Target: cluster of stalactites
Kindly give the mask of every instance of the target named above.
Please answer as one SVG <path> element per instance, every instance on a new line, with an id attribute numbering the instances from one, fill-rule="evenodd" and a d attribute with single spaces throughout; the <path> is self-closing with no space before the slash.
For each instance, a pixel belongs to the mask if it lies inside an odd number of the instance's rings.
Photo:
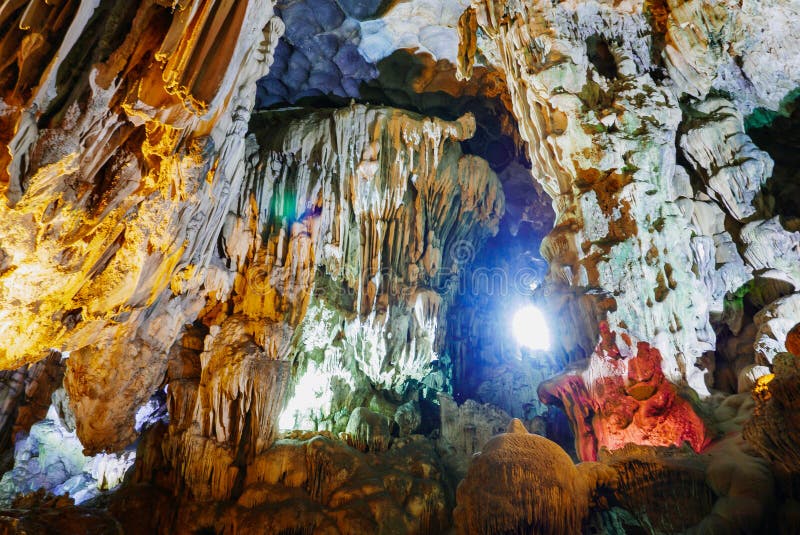
<path id="1" fill-rule="evenodd" d="M 485 239 L 496 232 L 505 206 L 500 182 L 483 159 L 463 154 L 458 142 L 474 135 L 474 119 L 468 115 L 452 122 L 419 116 L 398 110 L 354 105 L 342 109 L 319 111 L 298 116 L 286 111 L 257 114 L 252 125 L 259 145 L 253 147 L 246 189 L 236 212 L 230 215 L 222 236 L 223 249 L 240 273 L 234 282 L 233 310 L 251 320 L 252 336 L 274 358 L 286 358 L 291 348 L 288 339 L 299 324 L 306 331 L 317 331 L 306 314 L 312 302 L 324 315 L 347 318 L 343 326 L 327 326 L 331 340 L 308 339 L 317 349 L 329 346 L 340 329 L 348 348 L 360 348 L 347 357 L 377 385 L 396 385 L 410 377 L 420 378 L 430 362 L 446 306 L 457 287 L 458 278 Z"/>
<path id="2" fill-rule="evenodd" d="M 254 101 L 256 80 L 266 73 L 283 24 L 272 16 L 272 0 L 234 2 L 203 0 L 169 3 L 149 1 L 120 3 L 27 1 L 4 3 L 0 9 L 0 26 L 8 30 L 0 39 L 1 56 L 10 59 L 0 69 L 0 191 L 8 201 L 0 204 L 0 333 L 11 342 L 0 348 L 0 367 L 11 368 L 40 359 L 53 347 L 71 352 L 66 382 L 78 422 L 78 433 L 89 450 L 118 449 L 134 440 L 133 415 L 163 381 L 167 353 L 184 323 L 193 321 L 202 306 L 205 292 L 220 291 L 213 281 L 204 282 L 225 213 L 241 187 L 244 137 Z"/>

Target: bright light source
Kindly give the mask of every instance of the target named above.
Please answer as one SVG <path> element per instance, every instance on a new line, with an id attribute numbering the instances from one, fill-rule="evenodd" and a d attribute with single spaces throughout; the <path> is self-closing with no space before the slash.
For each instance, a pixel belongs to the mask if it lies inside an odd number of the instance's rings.
<path id="1" fill-rule="evenodd" d="M 519 344 L 528 348 L 536 350 L 548 350 L 551 344 L 549 328 L 542 312 L 534 306 L 530 305 L 526 305 L 517 311 L 514 316 L 512 322 L 512 328 L 514 336 Z"/>
<path id="2" fill-rule="evenodd" d="M 309 361 L 305 374 L 298 378 L 294 391 L 294 395 L 288 402 L 279 419 L 279 431 L 287 431 L 296 429 L 309 430 L 316 430 L 316 425 L 313 416 L 319 417 L 322 412 L 329 411 L 333 396 L 331 384 L 331 375 L 322 372 L 314 361 Z"/>

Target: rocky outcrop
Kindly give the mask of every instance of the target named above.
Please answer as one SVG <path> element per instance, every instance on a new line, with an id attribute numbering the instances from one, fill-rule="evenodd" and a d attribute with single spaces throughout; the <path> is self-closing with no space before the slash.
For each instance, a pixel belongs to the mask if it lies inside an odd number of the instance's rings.
<path id="1" fill-rule="evenodd" d="M 163 491 L 148 483 L 158 481 L 158 470 L 146 477 L 141 473 L 136 477 L 143 482 L 118 492 L 110 508 L 126 527 L 126 533 L 165 533 L 205 530 L 243 534 L 255 532 L 274 533 L 299 532 L 342 533 L 441 533 L 449 527 L 450 491 L 446 484 L 442 467 L 431 442 L 419 436 L 397 442 L 386 452 L 364 454 L 329 436 L 299 433 L 294 438 L 280 439 L 254 459 L 240 485 L 239 496 L 232 502 L 210 502 L 208 497 L 196 496 L 196 501 L 182 503 L 175 514 L 174 504 L 159 498 Z"/>
<path id="2" fill-rule="evenodd" d="M 0 451 L 10 452 L 17 433 L 21 431 L 27 433 L 34 424 L 46 417 L 54 392 L 59 389 L 63 380 L 65 366 L 60 353 L 52 352 L 47 358 L 31 365 L 25 365 L 16 370 L 0 372 L 0 385 L 2 385 L 2 409 L 0 413 Z M 5 469 L 11 468 L 10 459 L 3 459 L 3 465 Z"/>
<path id="3" fill-rule="evenodd" d="M 471 462 L 466 478 L 458 487 L 454 517 L 457 530 L 459 534 L 536 533 L 568 534 L 581 532 L 581 526 L 588 512 L 589 488 L 570 458 L 559 446 L 543 437 L 528 433 L 520 421 L 513 419 L 507 432 L 494 437 Z"/>
<path id="4" fill-rule="evenodd" d="M 37 492 L 20 496 L 10 507 L 0 510 L 0 529 L 4 534 L 53 533 L 84 533 L 88 535 L 121 535 L 125 532 L 111 514 L 101 509 L 93 509 L 81 507 L 75 507 L 73 501 L 68 497 L 50 495 L 42 490 Z"/>
<path id="5" fill-rule="evenodd" d="M 576 465 L 558 445 L 540 436 L 529 434 L 519 420 L 513 420 L 508 432 L 494 437 L 472 461 L 465 479 L 458 487 L 454 516 L 458 533 L 577 533 L 591 531 L 622 533 L 641 530 L 659 533 L 703 533 L 776 529 L 769 516 L 775 490 L 773 478 L 765 461 L 750 453 L 737 431 L 714 446 L 705 455 L 698 455 L 688 449 L 648 447 L 631 444 L 613 453 L 605 451 L 598 462 L 584 462 Z M 674 514 L 679 506 L 682 514 Z"/>
<path id="6" fill-rule="evenodd" d="M 0 22 L 5 29 L 1 46 L 5 50 L 0 91 L 0 187 L 7 201 L 1 207 L 0 240 L 2 244 L 2 336 L 12 342 L 0 348 L 0 361 L 7 369 L 38 360 L 51 348 L 70 351 L 66 383 L 78 422 L 78 432 L 88 449 L 120 448 L 134 440 L 134 413 L 162 382 L 166 368 L 165 351 L 171 346 L 184 322 L 193 320 L 202 304 L 203 281 L 224 215 L 241 182 L 244 135 L 254 101 L 256 80 L 265 74 L 283 24 L 272 16 L 271 1 L 229 3 L 210 1 L 182 2 L 174 5 L 150 1 L 121 4 L 82 2 L 50 4 L 34 0 L 3 5 Z"/>
<path id="7" fill-rule="evenodd" d="M 773 372 L 758 379 L 752 393 L 757 403 L 752 418 L 744 425 L 743 436 L 757 451 L 783 474 L 798 474 L 800 470 L 800 455 L 796 447 L 800 414 L 800 398 L 798 394 L 800 383 L 800 357 L 791 353 L 784 352 L 777 355 L 772 364 Z"/>
<path id="8" fill-rule="evenodd" d="M 19 432 L 14 445 L 14 467 L 3 475 L 0 481 L 0 505 L 10 506 L 17 495 L 42 490 L 59 495 L 68 495 L 75 503 L 79 504 L 97 497 L 106 491 L 115 490 L 122 482 L 128 470 L 133 464 L 135 457 L 134 451 L 108 454 L 100 453 L 89 458 L 83 454 L 83 447 L 73 429 L 68 429 L 57 413 L 55 407 L 51 407 L 46 417 L 32 426 L 29 432 Z"/>
<path id="9" fill-rule="evenodd" d="M 595 461 L 601 448 L 612 452 L 629 444 L 660 446 L 682 446 L 686 441 L 696 453 L 703 451 L 712 439 L 710 430 L 689 402 L 680 395 L 676 387 L 665 378 L 662 368 L 660 351 L 645 342 L 634 343 L 627 335 L 619 336 L 602 323 L 601 328 L 601 341 L 583 369 L 570 370 L 539 385 L 539 394 L 543 401 L 557 404 L 566 411 L 572 424 L 578 455 L 583 461 Z"/>
<path id="10" fill-rule="evenodd" d="M 706 382 L 695 364 L 716 342 L 709 323 L 709 313 L 722 314 L 720 296 L 737 290 L 749 280 L 749 269 L 764 270 L 745 254 L 750 267 L 744 265 L 725 229 L 691 225 L 693 202 L 706 200 L 693 194 L 686 172 L 677 162 L 674 149 L 679 128 L 684 132 L 678 140 L 691 167 L 704 179 L 708 193 L 734 218 L 745 219 L 758 213 L 757 192 L 771 171 L 771 160 L 746 136 L 737 108 L 749 111 L 756 105 L 776 106 L 774 90 L 761 82 L 765 79 L 779 80 L 785 96 L 797 81 L 768 60 L 777 52 L 766 44 L 783 40 L 780 48 L 797 47 L 797 38 L 780 25 L 750 35 L 745 31 L 769 9 L 792 11 L 792 3 L 780 2 L 767 6 L 753 2 L 732 11 L 722 3 L 709 6 L 696 2 L 635 3 L 616 6 L 593 2 L 554 5 L 533 1 L 511 3 L 490 1 L 472 3 L 479 31 L 476 49 L 504 71 L 523 138 L 527 141 L 534 174 L 554 201 L 557 217 L 555 228 L 542 246 L 550 267 L 549 281 L 604 290 L 616 303 L 606 316 L 613 329 L 653 343 L 663 355 L 664 373 L 671 382 L 687 383 L 702 396 L 708 393 Z M 734 104 L 707 97 L 713 88 L 730 88 Z M 756 249 L 763 239 L 747 239 L 747 227 L 741 238 Z M 788 243 L 795 242 L 780 230 L 772 235 Z M 470 53 L 460 62 L 463 73 L 469 70 Z M 679 97 L 689 102 L 692 112 L 679 106 Z M 746 80 L 757 71 L 759 82 Z M 782 264 L 776 259 L 768 268 Z"/>

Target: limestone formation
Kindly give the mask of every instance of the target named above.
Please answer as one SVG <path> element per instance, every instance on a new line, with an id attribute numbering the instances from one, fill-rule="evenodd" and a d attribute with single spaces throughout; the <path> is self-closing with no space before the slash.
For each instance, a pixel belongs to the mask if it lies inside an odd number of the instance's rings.
<path id="1" fill-rule="evenodd" d="M 0 528 L 4 534 L 57 533 L 84 533 L 88 535 L 122 535 L 124 531 L 118 521 L 106 511 L 76 507 L 68 497 L 49 495 L 42 490 L 35 493 L 26 494 L 17 499 L 11 508 L 1 509 Z"/>
<path id="2" fill-rule="evenodd" d="M 104 491 L 114 490 L 121 484 L 128 470 L 134 464 L 135 452 L 129 451 L 118 454 L 99 454 L 90 458 L 83 455 L 83 447 L 73 429 L 67 429 L 57 414 L 55 407 L 51 406 L 45 417 L 31 427 L 29 432 L 22 431 L 15 436 L 13 468 L 5 473 L 0 480 L 0 503 L 5 507 L 10 506 L 17 495 L 42 490 L 59 495 L 68 494 L 77 505 L 98 496 Z"/>
<path id="3" fill-rule="evenodd" d="M 431 443 L 421 437 L 407 439 L 385 452 L 364 454 L 329 436 L 310 433 L 288 439 L 280 439 L 254 459 L 240 483 L 241 487 L 236 500 L 224 502 L 208 501 L 210 497 L 197 496 L 198 500 L 183 503 L 177 519 L 170 503 L 159 500 L 158 473 L 136 475 L 140 483 L 118 492 L 111 509 L 124 525 L 133 527 L 131 533 L 142 533 L 208 530 L 236 533 L 264 532 L 269 533 L 302 532 L 331 533 L 440 533 L 448 528 L 450 505 L 442 468 Z"/>
<path id="4" fill-rule="evenodd" d="M 345 439 L 348 444 L 361 451 L 383 451 L 388 448 L 391 438 L 391 422 L 388 417 L 382 415 L 371 411 L 363 407 L 357 407 L 350 415 L 345 432 Z"/>
<path id="5" fill-rule="evenodd" d="M 422 381 L 438 358 L 440 329 L 458 285 L 453 282 L 471 257 L 463 255 L 462 249 L 473 250 L 495 231 L 505 203 L 499 181 L 483 159 L 462 154 L 457 142 L 469 138 L 474 131 L 474 119 L 468 115 L 452 123 L 387 109 L 353 106 L 342 109 L 305 114 L 269 113 L 258 116 L 258 159 L 248 180 L 251 193 L 240 203 L 239 218 L 256 218 L 255 228 L 253 249 L 237 257 L 227 229 L 242 228 L 231 224 L 222 234 L 228 256 L 244 263 L 244 274 L 233 282 L 235 308 L 251 318 L 289 325 L 289 331 L 270 327 L 271 346 L 287 345 L 291 336 L 299 337 L 293 348 L 274 349 L 276 358 L 296 357 L 298 375 L 291 398 L 307 398 L 306 383 L 322 370 L 325 374 L 322 392 L 334 395 L 313 408 L 320 417 L 314 427 L 342 431 L 333 416 L 340 408 L 349 411 L 370 401 L 370 390 L 384 389 L 400 400 L 385 416 L 393 417 L 409 380 Z M 348 384 L 351 394 L 339 394 L 337 384 Z M 256 341 L 267 340 L 266 334 L 256 333 Z"/>
<path id="6" fill-rule="evenodd" d="M 473 460 L 465 479 L 458 487 L 457 506 L 454 513 L 456 527 L 459 534 L 532 533 L 570 534 L 580 532 L 583 520 L 588 511 L 589 489 L 569 456 L 556 444 L 543 437 L 528 433 L 520 421 L 515 419 L 510 425 L 508 431 L 493 438 Z"/>
<path id="7" fill-rule="evenodd" d="M 280 102 L 294 103 L 299 99 L 327 94 L 339 97 L 359 97 L 359 83 L 378 77 L 378 72 L 374 63 L 366 60 L 359 52 L 362 31 L 358 18 L 347 12 L 341 3 L 333 0 L 301 1 L 282 0 L 276 3 L 276 14 L 284 21 L 287 30 L 275 51 L 275 61 L 268 75 L 259 82 L 258 104 L 262 108 Z"/>
<path id="8" fill-rule="evenodd" d="M 454 516 L 459 533 L 575 533 L 591 531 L 610 532 L 701 533 L 775 529 L 776 524 L 768 517 L 775 490 L 773 477 L 765 461 L 751 452 L 740 436 L 741 420 L 727 422 L 733 433 L 700 456 L 686 448 L 656 448 L 631 444 L 615 452 L 604 451 L 599 462 L 584 462 L 576 465 L 559 446 L 544 438 L 528 434 L 519 420 L 512 420 L 508 432 L 494 437 L 472 461 L 466 477 L 459 486 Z M 742 404 L 738 411 L 749 415 L 751 407 Z M 730 415 L 721 410 L 718 416 L 725 421 Z"/>
<path id="9" fill-rule="evenodd" d="M 440 405 L 440 436 L 437 446 L 449 468 L 460 479 L 466 475 L 470 460 L 474 454 L 481 452 L 492 437 L 504 431 L 510 419 L 509 415 L 499 407 L 488 404 L 480 404 L 471 399 L 459 405 L 447 395 L 441 394 L 437 397 Z"/>
<path id="10" fill-rule="evenodd" d="M 703 178 L 708 191 L 732 216 L 741 221 L 750 218 L 758 209 L 754 204 L 755 197 L 772 171 L 773 162 L 766 153 L 758 149 L 744 132 L 743 120 L 734 103 L 720 99 L 709 99 L 702 102 L 691 111 L 683 126 L 685 132 L 680 139 L 681 147 L 694 168 Z"/>
<path id="11" fill-rule="evenodd" d="M 779 469 L 782 473 L 797 474 L 800 470 L 800 457 L 795 446 L 798 435 L 798 423 L 800 401 L 798 397 L 800 382 L 800 357 L 785 352 L 776 356 L 773 366 L 774 373 L 759 378 L 753 391 L 756 402 L 753 417 L 745 424 L 743 434 L 747 441 L 766 459 Z"/>
<path id="12" fill-rule="evenodd" d="M 272 16 L 271 2 L 182 2 L 173 6 L 151 1 L 110 5 L 87 2 L 49 3 L 36 1 L 3 3 L 0 24 L 12 30 L 3 33 L 0 154 L 0 180 L 7 203 L 3 203 L 0 230 L 4 259 L 0 332 L 9 343 L 0 348 L 0 362 L 8 369 L 41 359 L 51 347 L 71 352 L 66 381 L 84 445 L 94 451 L 125 446 L 134 439 L 133 415 L 160 384 L 167 366 L 162 354 L 172 345 L 184 321 L 192 321 L 198 310 L 203 280 L 223 217 L 242 180 L 241 156 L 257 79 L 265 74 L 283 24 Z"/>
<path id="13" fill-rule="evenodd" d="M 559 404 L 569 415 L 575 437 L 576 450 L 583 461 L 595 461 L 601 448 L 611 451 L 620 450 L 628 444 L 659 446 L 682 446 L 686 441 L 696 453 L 702 451 L 710 444 L 711 437 L 705 421 L 698 415 L 693 407 L 667 379 L 662 371 L 661 353 L 646 342 L 636 342 L 626 335 L 618 336 L 603 323 L 601 341 L 583 369 L 570 370 L 540 385 L 538 394 L 546 402 Z"/>
<path id="14" fill-rule="evenodd" d="M 764 364 L 771 364 L 778 354 L 784 353 L 788 349 L 787 342 L 788 333 L 800 322 L 800 294 L 793 294 L 774 301 L 764 308 L 753 318 L 757 329 L 754 346 L 757 363 Z"/>
<path id="15" fill-rule="evenodd" d="M 17 370 L 2 372 L 2 412 L 0 416 L 0 447 L 5 451 L 11 451 L 14 437 L 21 431 L 27 433 L 32 425 L 44 418 L 47 414 L 54 391 L 60 388 L 63 379 L 65 367 L 60 353 L 52 352 L 47 358 L 32 365 L 25 365 Z M 5 464 L 11 459 L 3 459 L 5 470 L 12 467 Z"/>
<path id="16" fill-rule="evenodd" d="M 703 395 L 708 391 L 694 362 L 714 344 L 706 305 L 692 297 L 704 293 L 696 273 L 686 269 L 692 256 L 688 223 L 676 204 L 680 191 L 675 171 L 674 140 L 681 116 L 675 93 L 654 81 L 647 37 L 647 20 L 640 6 L 629 12 L 600 3 L 546 5 L 541 2 L 523 2 L 508 6 L 492 0 L 475 4 L 479 26 L 497 49 L 506 76 L 523 139 L 527 140 L 534 175 L 553 199 L 556 216 L 555 227 L 541 247 L 550 265 L 549 280 L 572 285 L 598 287 L 613 295 L 616 307 L 606 317 L 614 330 L 621 329 L 656 345 L 664 356 L 664 370 L 669 380 L 686 382 Z"/>
<path id="17" fill-rule="evenodd" d="M 606 315 L 613 329 L 653 343 L 664 355 L 664 372 L 672 382 L 685 382 L 703 396 L 708 389 L 694 363 L 715 343 L 709 323 L 708 293 L 719 303 L 720 290 L 732 292 L 747 281 L 747 271 L 733 250 L 715 237 L 717 263 L 732 263 L 720 286 L 715 265 L 703 260 L 710 247 L 688 234 L 690 215 L 680 197 L 693 197 L 673 151 L 679 127 L 686 130 L 680 141 L 688 160 L 704 175 L 709 189 L 735 218 L 745 218 L 755 213 L 754 196 L 771 171 L 771 161 L 744 135 L 738 111 L 720 99 L 707 99 L 694 109 L 705 118 L 699 130 L 683 117 L 677 99 L 686 93 L 702 102 L 714 86 L 743 82 L 771 40 L 790 35 L 783 26 L 757 35 L 743 31 L 753 20 L 721 1 L 704 12 L 700 2 L 611 5 L 593 2 L 552 5 L 535 1 L 508 3 L 489 0 L 472 4 L 485 39 L 479 43 L 505 73 L 523 138 L 528 142 L 534 174 L 554 200 L 557 216 L 555 228 L 542 247 L 550 266 L 550 281 L 600 288 L 612 294 L 617 308 Z M 758 84 L 732 96 L 749 103 L 774 101 L 772 90 Z M 749 2 L 745 11 L 751 15 L 769 7 Z M 772 70 L 769 75 L 791 84 L 792 76 Z M 796 47 L 798 39 L 793 33 L 785 46 Z M 797 9 L 790 2 L 774 9 Z M 782 266 L 776 255 L 769 268 Z M 731 53 L 744 62 L 736 68 Z M 743 236 L 745 243 L 765 242 Z M 672 84 L 664 83 L 665 68 Z M 692 271 L 676 267 L 692 265 Z M 775 67 L 761 65 L 764 72 Z M 779 238 L 790 244 L 794 238 Z"/>

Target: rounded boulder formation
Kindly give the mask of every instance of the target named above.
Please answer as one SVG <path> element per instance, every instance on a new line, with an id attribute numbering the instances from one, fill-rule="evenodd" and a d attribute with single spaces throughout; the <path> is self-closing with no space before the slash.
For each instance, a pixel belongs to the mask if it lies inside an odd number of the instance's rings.
<path id="1" fill-rule="evenodd" d="M 472 460 L 466 477 L 458 487 L 454 519 L 458 534 L 578 534 L 589 507 L 589 490 L 571 458 L 559 445 L 541 436 L 528 433 L 520 421 L 513 419 L 507 432 L 493 437 Z"/>

